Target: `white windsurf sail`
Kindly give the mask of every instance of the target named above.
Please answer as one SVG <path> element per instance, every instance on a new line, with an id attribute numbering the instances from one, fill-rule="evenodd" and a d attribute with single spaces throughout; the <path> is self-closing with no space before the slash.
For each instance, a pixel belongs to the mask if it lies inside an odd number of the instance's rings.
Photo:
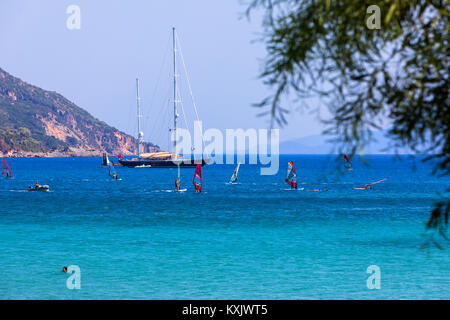
<path id="1" fill-rule="evenodd" d="M 230 179 L 230 183 L 236 183 L 238 179 L 238 174 L 240 166 L 240 164 L 239 162 L 233 173 Z"/>
<path id="2" fill-rule="evenodd" d="M 103 157 L 102 164 L 104 166 L 109 166 L 111 164 L 108 156 L 106 153 L 103 153 Z"/>

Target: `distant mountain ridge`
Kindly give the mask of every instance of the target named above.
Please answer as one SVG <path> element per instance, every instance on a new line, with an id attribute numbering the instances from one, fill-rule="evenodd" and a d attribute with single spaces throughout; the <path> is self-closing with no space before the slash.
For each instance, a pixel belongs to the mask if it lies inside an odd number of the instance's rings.
<path id="1" fill-rule="evenodd" d="M 80 156 L 97 155 L 104 152 L 116 155 L 120 153 L 125 155 L 137 153 L 137 140 L 133 137 L 118 130 L 97 119 L 87 112 L 56 92 L 47 91 L 27 83 L 11 75 L 0 68 L 0 156 L 30 156 L 34 155 L 49 156 L 62 156 L 67 155 Z M 159 147 L 147 142 L 144 146 L 144 152 L 152 152 L 159 151 Z"/>

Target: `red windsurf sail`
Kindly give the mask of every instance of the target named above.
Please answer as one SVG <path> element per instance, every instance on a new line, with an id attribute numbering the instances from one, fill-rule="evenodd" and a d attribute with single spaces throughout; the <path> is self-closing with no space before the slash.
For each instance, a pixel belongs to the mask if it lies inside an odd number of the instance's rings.
<path id="1" fill-rule="evenodd" d="M 201 192 L 202 188 L 202 167 L 200 163 L 199 162 L 196 166 L 196 169 L 194 174 L 193 183 L 197 192 Z"/>
<path id="2" fill-rule="evenodd" d="M 345 153 L 343 156 L 346 162 L 347 163 L 343 166 L 346 168 L 350 170 L 352 170 L 352 163 L 348 156 Z"/>
<path id="3" fill-rule="evenodd" d="M 11 178 L 11 173 L 10 168 L 6 160 L 7 159 L 2 159 L 2 173 L 5 177 L 10 178 Z"/>
<path id="4" fill-rule="evenodd" d="M 285 180 L 291 187 L 296 188 L 297 184 L 297 176 L 296 172 L 295 167 L 292 161 L 289 161 L 288 164 L 287 171 L 286 180 Z"/>

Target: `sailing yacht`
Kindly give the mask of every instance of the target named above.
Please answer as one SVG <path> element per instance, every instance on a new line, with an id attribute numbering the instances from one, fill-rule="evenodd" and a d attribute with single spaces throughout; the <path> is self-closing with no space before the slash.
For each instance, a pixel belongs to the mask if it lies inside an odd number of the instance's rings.
<path id="1" fill-rule="evenodd" d="M 128 167 L 167 168 L 175 168 L 179 167 L 184 168 L 195 168 L 198 162 L 203 166 L 207 162 L 202 158 L 201 160 L 183 159 L 177 152 L 176 138 L 173 145 L 173 152 L 141 153 L 141 147 L 144 142 L 143 137 L 143 133 L 141 129 L 140 96 L 139 91 L 139 80 L 136 78 L 137 102 L 138 137 L 137 138 L 138 142 L 137 149 L 138 151 L 137 158 L 131 159 L 120 159 L 119 163 L 124 166 Z M 178 115 L 177 106 L 177 76 L 176 69 L 177 63 L 176 59 L 177 45 L 175 28 L 172 29 L 173 45 L 173 133 L 175 137 L 177 137 L 177 119 Z"/>

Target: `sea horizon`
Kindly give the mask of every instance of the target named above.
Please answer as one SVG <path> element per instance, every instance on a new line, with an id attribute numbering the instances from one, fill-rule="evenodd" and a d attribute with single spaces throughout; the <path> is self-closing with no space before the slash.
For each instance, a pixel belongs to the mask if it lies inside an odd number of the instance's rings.
<path id="1" fill-rule="evenodd" d="M 60 156 L 42 156 L 38 155 L 22 156 L 18 156 L 4 155 L 0 156 L 2 158 L 97 158 L 102 157 L 103 153 L 105 153 L 110 157 L 115 157 L 119 156 L 111 153 L 101 152 L 95 156 L 90 155 L 86 156 L 81 155 L 79 156 L 74 155 Z M 352 156 L 358 157 L 382 155 L 391 156 L 434 156 L 437 154 L 427 153 L 373 153 L 363 154 L 357 153 Z M 333 156 L 341 156 L 345 153 L 283 153 L 273 154 L 269 153 L 268 156 L 278 155 L 282 156 L 295 155 L 306 155 L 304 156 L 312 155 L 310 156 L 319 155 L 324 156 L 328 155 Z M 224 153 L 217 156 L 222 156 L 233 155 L 236 157 L 244 155 L 247 156 L 253 155 L 251 156 L 260 155 L 257 153 Z M 121 157 L 137 157 L 137 154 L 125 154 Z M 190 155 L 196 157 L 200 155 L 198 155 Z M 180 156 L 184 156 L 183 154 L 179 153 Z"/>

